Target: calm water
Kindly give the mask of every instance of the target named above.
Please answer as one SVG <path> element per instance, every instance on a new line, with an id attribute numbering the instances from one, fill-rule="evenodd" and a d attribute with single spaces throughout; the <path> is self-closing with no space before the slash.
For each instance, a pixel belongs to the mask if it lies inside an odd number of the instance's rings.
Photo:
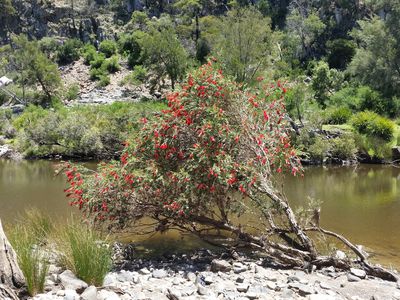
<path id="1" fill-rule="evenodd" d="M 375 260 L 385 265 L 400 268 L 400 169 L 388 166 L 374 165 L 363 165 L 355 167 L 315 167 L 307 169 L 304 178 L 287 177 L 285 187 L 286 193 L 293 205 L 302 205 L 308 196 L 322 201 L 321 223 L 325 228 L 339 232 L 343 234 L 354 242 L 365 246 L 369 249 L 373 249 Z M 48 161 L 28 161 L 16 162 L 0 160 L 0 218 L 11 225 L 17 215 L 23 212 L 25 208 L 36 207 L 48 213 L 61 222 L 74 211 L 68 205 L 63 193 L 65 185 L 63 176 L 54 177 L 54 171 L 56 164 Z M 175 248 L 177 244 L 181 248 L 189 248 L 198 245 L 192 238 L 184 237 L 185 243 L 171 242 L 171 238 L 177 240 L 178 235 L 164 235 L 154 237 L 145 244 L 161 249 Z"/>

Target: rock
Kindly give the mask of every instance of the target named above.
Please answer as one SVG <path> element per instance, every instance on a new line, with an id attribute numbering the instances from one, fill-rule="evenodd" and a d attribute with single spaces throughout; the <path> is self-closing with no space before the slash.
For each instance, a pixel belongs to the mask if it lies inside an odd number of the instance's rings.
<path id="1" fill-rule="evenodd" d="M 133 281 L 133 276 L 134 278 L 135 273 L 123 270 L 120 271 L 120 272 L 116 274 L 116 277 L 118 281 L 123 282 L 128 282 Z"/>
<path id="2" fill-rule="evenodd" d="M 331 286 L 324 282 L 320 282 L 320 284 L 319 284 L 322 289 L 327 289 L 327 290 L 331 289 Z"/>
<path id="3" fill-rule="evenodd" d="M 211 271 L 216 272 L 220 272 L 218 271 L 224 272 L 228 272 L 232 270 L 232 267 L 230 263 L 224 260 L 214 259 L 211 263 Z"/>
<path id="4" fill-rule="evenodd" d="M 352 274 L 347 274 L 347 278 L 349 282 L 357 282 L 361 280 L 359 277 L 355 276 Z"/>
<path id="5" fill-rule="evenodd" d="M 257 293 L 250 291 L 249 290 L 246 294 L 246 297 L 250 299 L 255 299 L 259 298 L 259 295 Z"/>
<path id="6" fill-rule="evenodd" d="M 197 287 L 197 291 L 199 295 L 208 295 L 209 293 L 208 289 L 206 287 L 199 284 Z"/>
<path id="7" fill-rule="evenodd" d="M 350 270 L 351 274 L 358 277 L 362 279 L 366 278 L 366 272 L 363 270 L 355 268 L 350 268 Z"/>
<path id="8" fill-rule="evenodd" d="M 292 275 L 293 276 L 289 276 L 288 275 L 287 280 L 288 283 L 297 281 L 298 282 L 300 281 L 299 277 Z"/>
<path id="9" fill-rule="evenodd" d="M 344 260 L 348 257 L 346 255 L 343 251 L 337 250 L 335 254 L 335 256 L 337 259 Z"/>
<path id="10" fill-rule="evenodd" d="M 98 296 L 97 299 L 100 300 L 120 300 L 120 298 L 115 292 L 106 290 L 102 290 L 98 292 Z"/>
<path id="11" fill-rule="evenodd" d="M 400 147 L 398 146 L 394 146 L 396 147 L 392 147 L 392 159 L 393 161 L 398 160 L 400 159 Z"/>
<path id="12" fill-rule="evenodd" d="M 237 287 L 237 291 L 240 292 L 247 292 L 249 288 L 249 285 L 247 284 L 239 284 Z"/>
<path id="13" fill-rule="evenodd" d="M 79 296 L 77 292 L 75 290 L 71 289 L 66 289 L 65 292 L 64 300 L 79 300 Z"/>
<path id="14" fill-rule="evenodd" d="M 204 279 L 205 284 L 208 285 L 212 284 L 214 281 L 213 277 L 211 276 L 205 276 Z"/>
<path id="15" fill-rule="evenodd" d="M 107 273 L 103 281 L 103 286 L 116 286 L 118 281 L 117 277 L 115 273 Z"/>
<path id="16" fill-rule="evenodd" d="M 313 295 L 309 295 L 309 300 L 335 300 L 336 298 L 334 296 L 321 294 L 311 294 Z"/>
<path id="17" fill-rule="evenodd" d="M 89 286 L 81 295 L 81 300 L 97 300 L 97 288 L 94 286 Z"/>
<path id="18" fill-rule="evenodd" d="M 304 296 L 312 294 L 315 292 L 313 288 L 307 285 L 306 285 L 299 283 L 290 283 L 289 286 L 289 288 L 294 289 L 299 295 Z"/>
<path id="19" fill-rule="evenodd" d="M 152 276 L 155 278 L 161 279 L 167 277 L 168 275 L 168 273 L 163 269 L 157 269 L 152 272 Z"/>
<path id="20" fill-rule="evenodd" d="M 247 267 L 242 265 L 243 266 L 234 266 L 233 270 L 235 274 L 240 274 L 238 273 L 246 272 L 248 270 Z"/>
<path id="21" fill-rule="evenodd" d="M 59 275 L 59 278 L 63 287 L 66 289 L 70 289 L 78 292 L 78 293 L 82 292 L 88 287 L 87 283 L 77 278 L 70 270 L 65 271 Z"/>
<path id="22" fill-rule="evenodd" d="M 168 298 L 168 299 L 173 300 L 179 300 L 181 296 L 182 296 L 180 291 L 176 290 L 172 290 L 168 288 L 166 294 Z"/>
<path id="23" fill-rule="evenodd" d="M 393 297 L 394 299 L 399 300 L 400 298 L 400 292 L 394 292 Z"/>
<path id="24" fill-rule="evenodd" d="M 187 280 L 193 282 L 195 282 L 197 277 L 195 273 L 191 272 L 188 272 L 186 275 Z"/>
<path id="25" fill-rule="evenodd" d="M 243 283 L 245 279 L 243 276 L 238 276 L 236 280 L 237 283 Z"/>
<path id="26" fill-rule="evenodd" d="M 147 268 L 143 268 L 139 270 L 138 273 L 142 275 L 149 275 L 151 273 Z"/>
<path id="27" fill-rule="evenodd" d="M 63 297 L 65 294 L 65 290 L 59 290 L 56 292 L 56 296 L 61 297 Z"/>

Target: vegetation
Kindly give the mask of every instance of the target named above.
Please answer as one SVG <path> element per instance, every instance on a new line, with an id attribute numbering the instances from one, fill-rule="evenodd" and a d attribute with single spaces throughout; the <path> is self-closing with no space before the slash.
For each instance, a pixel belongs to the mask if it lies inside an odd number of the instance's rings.
<path id="1" fill-rule="evenodd" d="M 103 237 L 92 229 L 81 225 L 83 224 L 72 223 L 58 233 L 57 234 L 57 247 L 62 254 L 60 258 L 61 265 L 66 268 L 73 271 L 76 276 L 89 284 L 97 286 L 102 286 L 105 275 L 110 271 L 112 262 L 111 257 L 111 247 Z"/>

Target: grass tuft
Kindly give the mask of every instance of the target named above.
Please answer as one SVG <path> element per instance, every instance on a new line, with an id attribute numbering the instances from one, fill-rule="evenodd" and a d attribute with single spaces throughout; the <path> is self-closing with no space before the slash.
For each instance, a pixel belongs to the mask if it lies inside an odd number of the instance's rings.
<path id="1" fill-rule="evenodd" d="M 59 252 L 63 254 L 62 255 L 60 263 L 66 268 L 72 270 L 76 276 L 89 284 L 100 286 L 103 284 L 104 277 L 111 268 L 112 262 L 111 255 L 113 254 L 110 246 L 101 235 L 92 229 L 81 224 L 72 223 L 57 234 L 58 238 L 56 240 Z"/>

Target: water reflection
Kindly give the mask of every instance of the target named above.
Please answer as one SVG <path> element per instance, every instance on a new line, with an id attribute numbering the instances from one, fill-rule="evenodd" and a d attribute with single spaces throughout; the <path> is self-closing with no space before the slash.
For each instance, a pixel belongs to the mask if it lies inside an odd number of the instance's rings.
<path id="1" fill-rule="evenodd" d="M 298 206 L 304 204 L 308 196 L 322 200 L 321 224 L 328 229 L 340 232 L 355 242 L 373 249 L 376 253 L 376 259 L 387 265 L 393 264 L 400 269 L 400 169 L 389 166 L 371 165 L 361 165 L 356 167 L 318 167 L 308 168 L 304 178 L 287 177 L 285 184 L 285 192 L 293 205 Z M 63 193 L 65 185 L 63 176 L 54 177 L 54 171 L 56 163 L 45 161 L 26 161 L 16 162 L 0 160 L 0 219 L 12 223 L 16 215 L 28 207 L 36 207 L 56 217 L 65 218 L 70 215 L 73 210 L 69 207 Z M 197 247 L 199 244 L 186 235 L 182 240 L 175 232 L 167 236 L 155 236 L 146 244 L 159 245 L 164 249 L 169 248 L 168 243 L 172 237 L 172 248 L 176 249 L 176 244 L 183 248 Z M 136 240 L 134 236 L 129 240 Z"/>

